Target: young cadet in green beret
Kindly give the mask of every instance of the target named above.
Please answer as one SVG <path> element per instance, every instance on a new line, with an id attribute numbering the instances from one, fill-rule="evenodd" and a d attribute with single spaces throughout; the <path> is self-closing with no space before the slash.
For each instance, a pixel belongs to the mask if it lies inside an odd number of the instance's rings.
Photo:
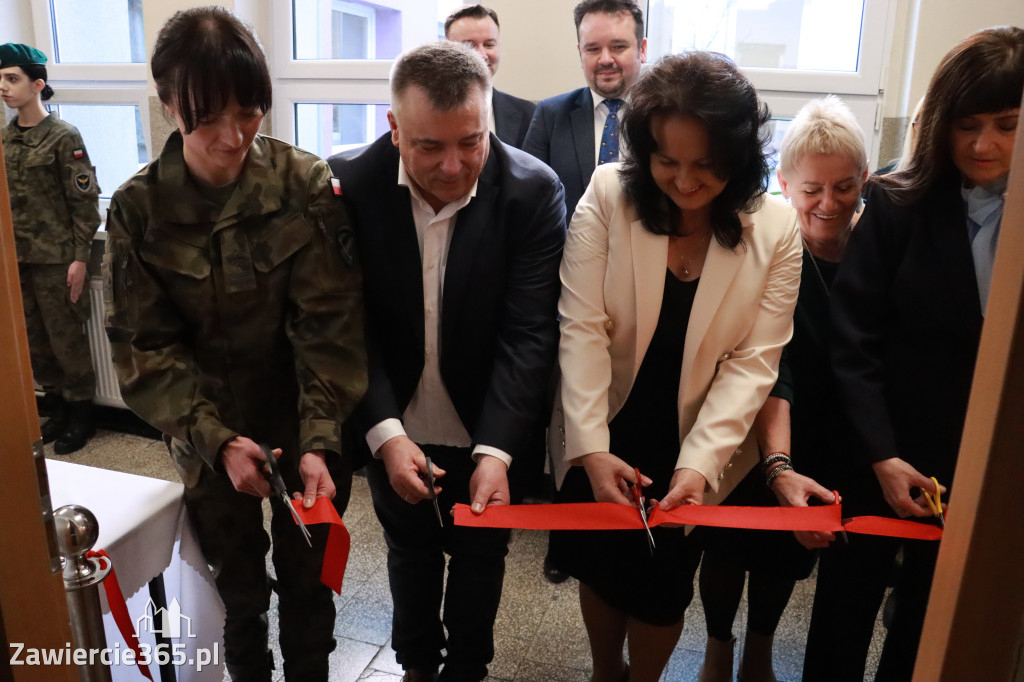
<path id="1" fill-rule="evenodd" d="M 86 269 L 94 236 L 100 223 L 96 174 L 77 128 L 45 110 L 42 102 L 50 99 L 54 92 L 47 83 L 46 55 L 32 46 L 10 43 L 0 46 L 0 93 L 6 106 L 18 112 L 2 132 L 24 310 L 34 379 L 47 393 L 54 411 L 42 428 L 43 443 L 53 442 L 56 454 L 69 454 L 82 448 L 95 431 L 92 419 L 92 400 L 96 387 L 85 326 L 90 308 Z"/>

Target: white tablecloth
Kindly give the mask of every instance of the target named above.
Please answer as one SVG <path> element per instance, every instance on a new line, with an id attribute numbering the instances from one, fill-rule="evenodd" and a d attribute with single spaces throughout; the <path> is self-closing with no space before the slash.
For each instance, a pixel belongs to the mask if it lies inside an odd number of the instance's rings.
<path id="1" fill-rule="evenodd" d="M 180 627 L 180 636 L 175 632 L 171 638 L 171 645 L 184 645 L 182 657 L 196 661 L 198 650 L 217 651 L 219 661 L 198 671 L 195 665 L 184 664 L 175 669 L 179 682 L 221 681 L 223 674 L 223 606 L 186 517 L 181 484 L 53 460 L 46 460 L 53 509 L 73 503 L 88 508 L 99 521 L 99 537 L 94 549 L 104 549 L 111 558 L 133 622 L 136 626 L 141 643 L 156 646 L 151 623 L 145 616 L 153 615 L 147 583 L 163 572 L 169 611 L 176 615 L 171 627 Z M 127 647 L 110 614 L 102 587 L 100 592 L 108 647 Z M 114 681 L 146 680 L 136 666 L 116 665 L 111 668 Z M 156 680 L 160 680 L 157 665 L 151 664 L 150 670 Z"/>

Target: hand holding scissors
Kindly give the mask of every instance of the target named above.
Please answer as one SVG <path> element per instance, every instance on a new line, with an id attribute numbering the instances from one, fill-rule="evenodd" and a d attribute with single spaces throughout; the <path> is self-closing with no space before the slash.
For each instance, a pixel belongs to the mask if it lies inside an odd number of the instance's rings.
<path id="1" fill-rule="evenodd" d="M 654 555 L 655 542 L 648 523 L 648 518 L 646 509 L 644 505 L 645 501 L 642 495 L 641 484 L 642 476 L 638 468 L 634 468 L 636 482 L 632 486 L 632 493 L 634 504 L 639 513 L 646 532 L 650 551 L 653 558 Z"/>
<path id="2" fill-rule="evenodd" d="M 935 477 L 930 477 L 935 487 L 934 495 L 929 493 L 926 489 L 922 488 L 922 494 L 932 511 L 934 515 L 938 520 L 940 527 L 944 528 L 944 515 L 941 497 L 942 488 Z"/>
<path id="3" fill-rule="evenodd" d="M 260 444 L 261 449 L 266 459 L 264 473 L 270 484 L 272 491 L 287 507 L 300 529 L 308 545 L 312 547 L 310 533 L 294 508 L 282 477 L 279 463 L 276 457 L 266 445 Z"/>

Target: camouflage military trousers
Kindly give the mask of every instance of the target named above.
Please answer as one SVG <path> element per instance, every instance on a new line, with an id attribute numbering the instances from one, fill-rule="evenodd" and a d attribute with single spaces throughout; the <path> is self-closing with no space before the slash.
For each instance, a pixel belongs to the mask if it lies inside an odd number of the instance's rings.
<path id="1" fill-rule="evenodd" d="M 85 327 L 90 311 L 89 284 L 87 280 L 79 300 L 71 304 L 66 286 L 68 265 L 34 264 L 19 263 L 19 276 L 34 380 L 46 390 L 58 392 L 68 401 L 90 400 L 94 397 L 96 380 L 91 360 L 88 336 Z"/>
<path id="2" fill-rule="evenodd" d="M 264 526 L 263 499 L 236 491 L 227 476 L 204 466 L 196 485 L 184 491 L 188 515 L 225 606 L 225 660 L 231 679 L 241 682 L 270 682 L 273 659 L 268 647 L 268 612 L 272 587 L 277 592 L 281 650 L 286 681 L 327 682 L 329 673 L 328 656 L 335 647 L 334 633 L 336 612 L 331 590 L 319 582 L 328 529 L 324 524 L 309 526 L 313 545 L 310 549 L 282 501 L 272 497 L 270 531 L 273 538 L 273 561 L 276 583 L 267 576 L 266 554 L 271 544 Z M 351 468 L 336 461 L 329 467 L 338 491 L 333 501 L 340 515 L 344 512 L 351 488 Z M 301 490 L 295 458 L 281 457 L 282 474 L 290 491 Z"/>

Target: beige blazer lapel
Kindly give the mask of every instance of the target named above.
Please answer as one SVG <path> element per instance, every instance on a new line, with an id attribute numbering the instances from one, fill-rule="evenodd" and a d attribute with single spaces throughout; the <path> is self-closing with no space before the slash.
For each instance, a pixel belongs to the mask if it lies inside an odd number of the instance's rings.
<path id="1" fill-rule="evenodd" d="M 692 375 L 695 361 L 720 309 L 723 298 L 737 275 L 746 256 L 746 251 L 742 243 L 732 250 L 725 248 L 712 238 L 709 247 L 689 320 L 685 341 L 680 381 L 679 401 L 681 422 L 685 421 L 684 406 L 693 402 L 693 391 L 706 391 L 706 381 L 689 382 L 688 378 Z M 689 423 L 680 423 L 684 433 L 688 431 L 697 414 L 689 414 Z M 710 362 L 715 363 L 719 358 L 710 358 Z"/>

